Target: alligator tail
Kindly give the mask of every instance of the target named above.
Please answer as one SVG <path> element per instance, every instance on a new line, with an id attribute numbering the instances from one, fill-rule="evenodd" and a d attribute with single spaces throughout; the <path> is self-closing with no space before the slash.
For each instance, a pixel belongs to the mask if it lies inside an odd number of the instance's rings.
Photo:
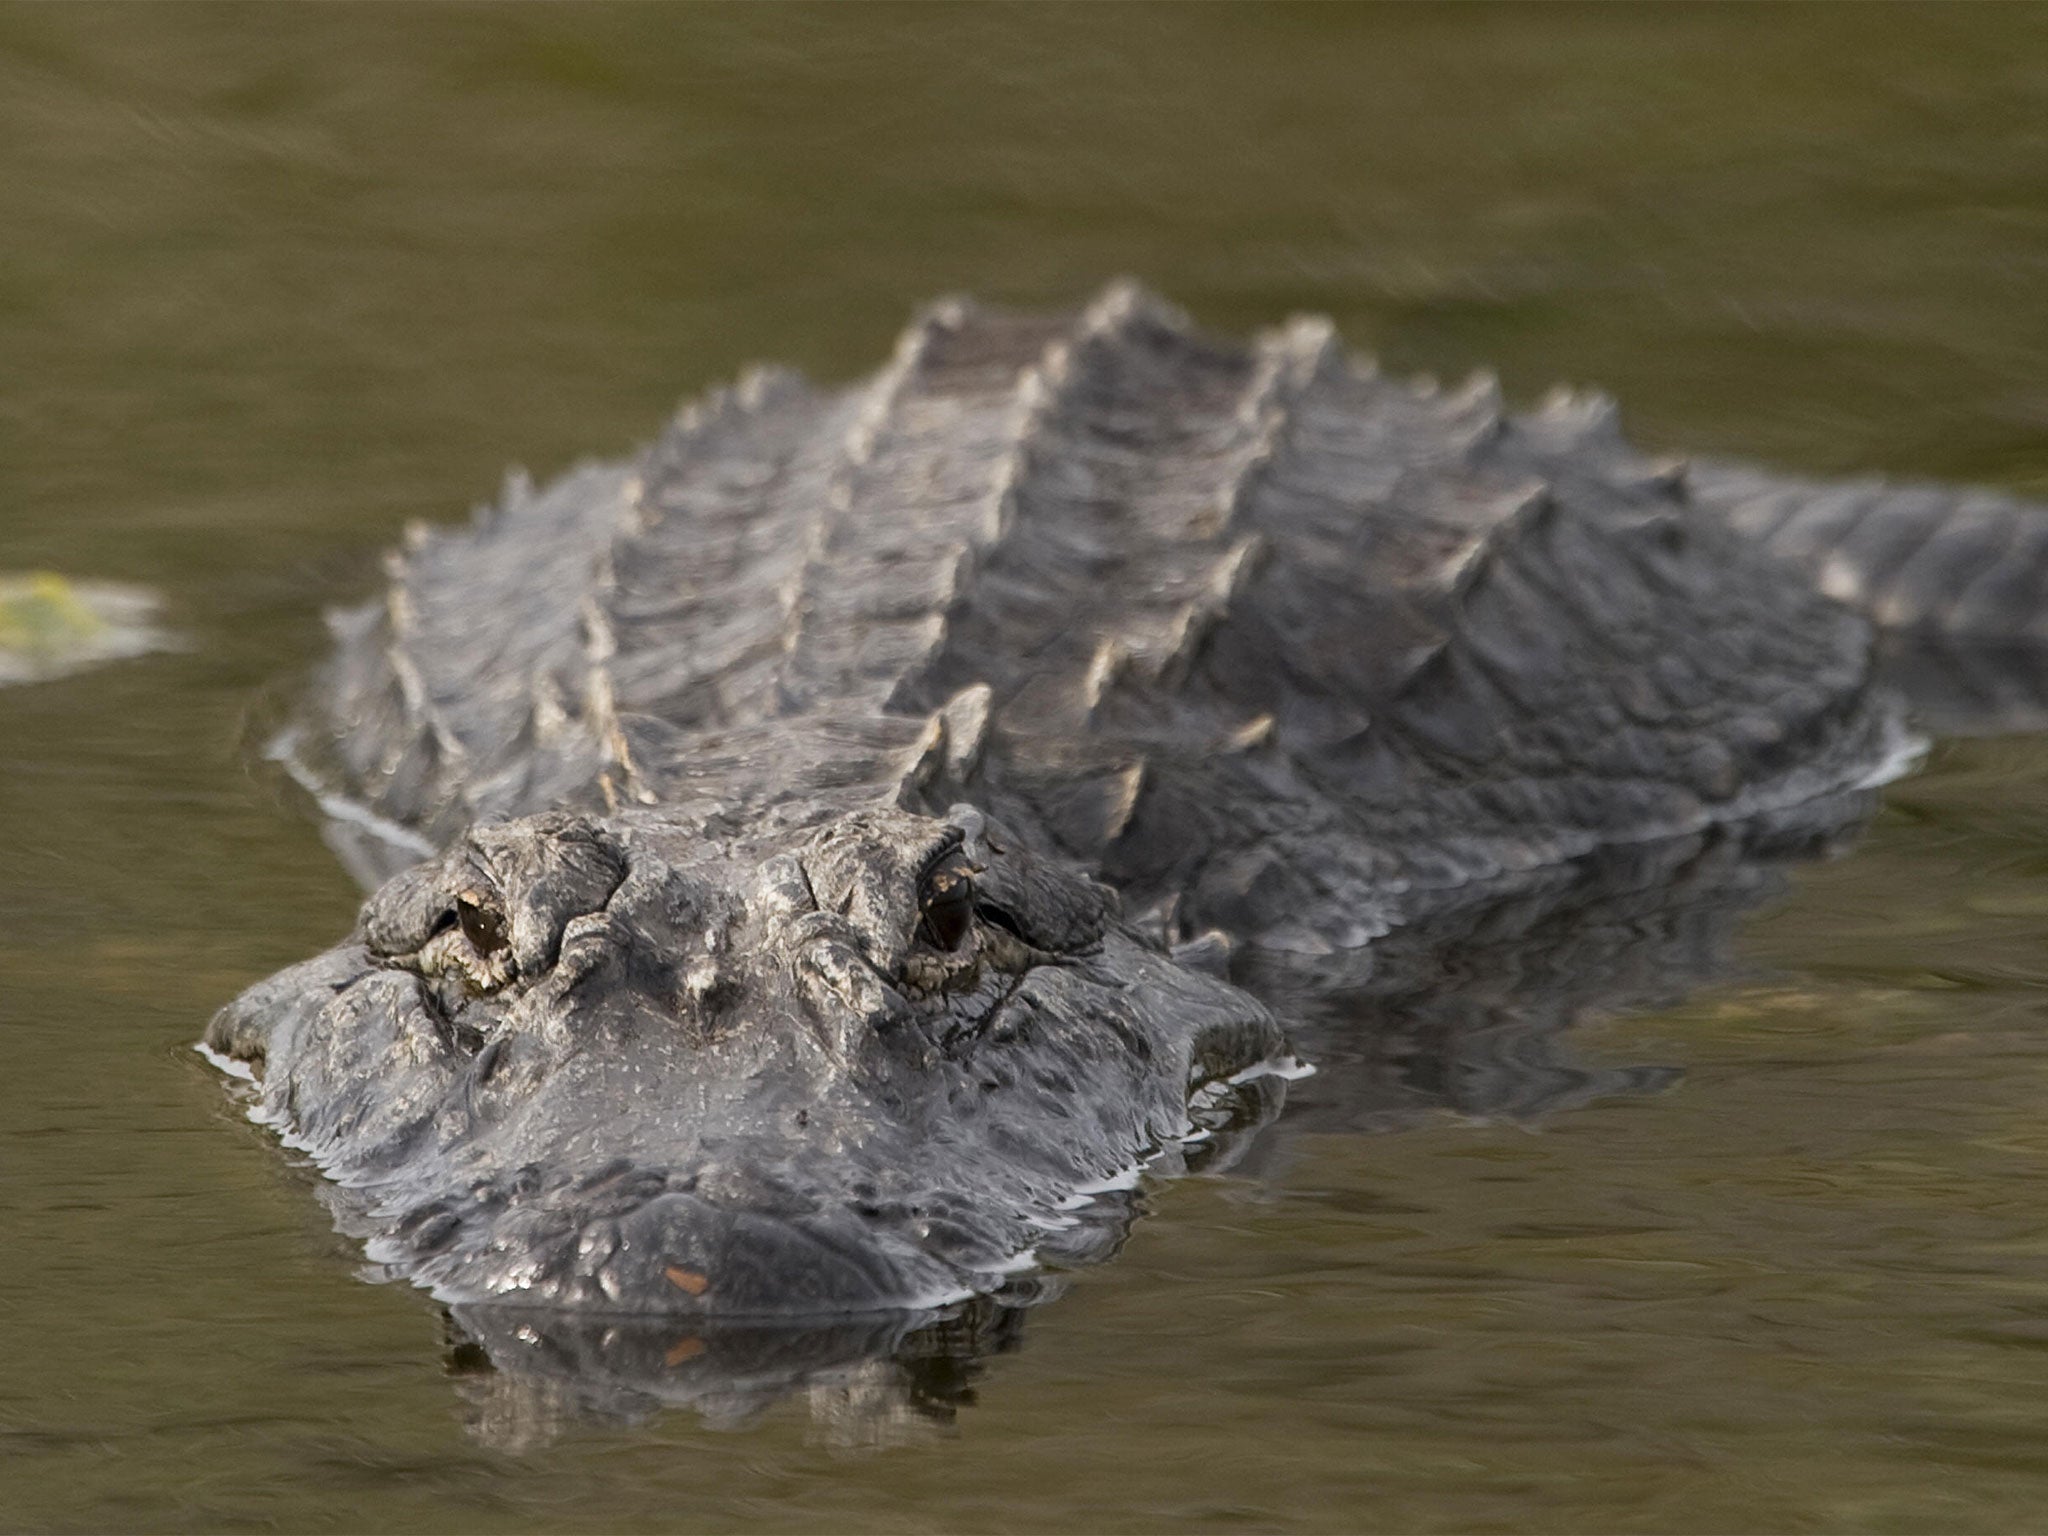
<path id="1" fill-rule="evenodd" d="M 1864 614 L 1880 631 L 1879 650 L 1890 680 L 1904 689 L 1926 726 L 1948 735 L 2048 729 L 2048 505 L 1990 491 L 1888 483 L 1879 479 L 1827 482 L 1786 477 L 1739 465 L 1699 462 L 1685 476 L 1693 503 L 1806 573 L 1820 590 Z"/>

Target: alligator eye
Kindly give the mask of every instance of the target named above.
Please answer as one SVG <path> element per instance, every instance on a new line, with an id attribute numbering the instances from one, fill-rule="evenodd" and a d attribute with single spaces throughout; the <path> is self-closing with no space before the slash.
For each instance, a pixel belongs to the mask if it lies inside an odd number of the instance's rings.
<path id="1" fill-rule="evenodd" d="M 957 950 L 966 938 L 971 925 L 974 906 L 972 880 L 967 870 L 957 864 L 943 864 L 927 877 L 920 896 L 921 918 L 918 935 L 934 948 L 948 952 Z"/>
<path id="2" fill-rule="evenodd" d="M 455 918 L 468 942 L 480 956 L 489 957 L 506 948 L 508 943 L 504 921 L 501 915 L 483 902 L 475 893 L 465 892 L 456 899 Z"/>

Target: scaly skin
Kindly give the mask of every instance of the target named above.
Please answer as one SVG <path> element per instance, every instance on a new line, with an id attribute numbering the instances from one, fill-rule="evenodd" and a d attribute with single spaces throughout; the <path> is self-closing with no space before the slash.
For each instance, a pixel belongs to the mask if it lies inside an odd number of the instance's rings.
<path id="1" fill-rule="evenodd" d="M 349 1192 L 347 1224 L 379 1259 L 448 1300 L 699 1318 L 841 1317 L 994 1292 L 1031 1264 L 1073 1265 L 1113 1249 L 1130 1204 L 1099 1196 L 1274 1113 L 1293 1030 L 1343 1058 L 1342 1018 L 1425 1021 L 1458 1071 L 1378 1070 L 1378 1110 L 1325 1092 L 1321 1109 L 1347 1125 L 1398 1120 L 1403 1095 L 1525 1113 L 1585 1095 L 1584 1076 L 1502 1066 L 1478 974 L 1524 978 L 1519 1002 L 1556 1020 L 1698 977 L 1774 862 L 1850 829 L 1911 750 L 1895 699 L 1872 682 L 1872 613 L 1985 638 L 2032 635 L 2048 541 L 2018 504 L 1864 489 L 1857 517 L 1821 518 L 1845 493 L 1718 468 L 1689 479 L 1628 449 L 1603 401 L 1568 396 L 1510 418 L 1485 380 L 1453 393 L 1383 380 L 1310 320 L 1234 348 L 1122 285 L 1075 317 L 1008 316 L 949 302 L 918 320 L 875 380 L 836 392 L 765 371 L 691 409 L 633 465 L 579 469 L 543 493 L 519 483 L 469 531 L 415 533 L 381 603 L 337 618 L 340 648 L 290 746 L 296 772 L 320 788 L 347 858 L 376 890 L 345 945 L 255 987 L 214 1020 L 208 1044 L 261 1068 L 261 1111 Z"/>

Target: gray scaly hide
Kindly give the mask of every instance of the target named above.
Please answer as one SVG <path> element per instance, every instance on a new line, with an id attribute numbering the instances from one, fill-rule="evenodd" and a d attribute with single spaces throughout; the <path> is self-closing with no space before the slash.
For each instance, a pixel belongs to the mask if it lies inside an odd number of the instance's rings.
<path id="1" fill-rule="evenodd" d="M 1319 1110 L 1334 1125 L 1394 1124 L 1426 1102 L 1529 1113 L 1596 1091 L 1498 1023 L 1517 1007 L 1548 1035 L 1606 999 L 1653 998 L 1711 971 L 1732 916 L 1771 884 L 1758 870 L 1837 839 L 1912 752 L 1896 701 L 1873 683 L 1871 619 L 2007 642 L 2037 637 L 2048 542 L 2038 509 L 1942 493 L 1817 487 L 1717 466 L 1689 475 L 1633 452 L 1603 399 L 1566 395 L 1510 416 L 1485 378 L 1453 391 L 1384 378 L 1309 319 L 1234 346 L 1125 284 L 1071 316 L 1013 315 L 946 301 L 919 317 L 874 379 L 833 390 L 765 369 L 689 408 L 632 464 L 579 469 L 542 491 L 519 481 L 468 530 L 415 532 L 381 602 L 337 618 L 338 650 L 293 738 L 298 772 L 320 785 L 360 869 L 387 881 L 339 948 L 253 989 L 214 1021 L 212 1047 L 261 1066 L 260 1108 L 345 1190 L 344 1222 L 380 1259 L 451 1300 L 692 1316 L 843 1315 L 995 1291 L 1032 1264 L 1080 1264 L 1115 1247 L 1137 1171 L 1212 1157 L 1276 1109 L 1290 1026 L 1381 1085 L 1347 1102 L 1326 1073 Z M 1344 1019 L 1390 1038 L 1406 1019 L 1444 1043 L 1440 1060 L 1340 1044 Z"/>

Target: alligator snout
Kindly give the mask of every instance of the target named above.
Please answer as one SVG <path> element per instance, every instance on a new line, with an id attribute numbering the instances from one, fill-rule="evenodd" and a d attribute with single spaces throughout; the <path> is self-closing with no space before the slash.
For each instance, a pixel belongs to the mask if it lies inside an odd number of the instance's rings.
<path id="1" fill-rule="evenodd" d="M 364 1206 L 375 1254 L 455 1301 L 504 1300 L 644 1313 L 804 1316 L 923 1306 L 994 1287 L 1073 1223 L 1065 1213 L 1196 1128 L 1189 1097 L 1283 1047 L 1267 1010 L 1224 981 L 1185 968 L 1117 923 L 1114 896 L 1078 871 L 1019 850 L 976 812 L 960 806 L 945 818 L 865 809 L 798 828 L 681 834 L 633 819 L 554 816 L 480 827 L 371 897 L 352 941 L 225 1009 L 208 1038 L 217 1048 L 264 1062 L 262 1115 L 278 1122 Z M 933 1128 L 968 1123 L 983 1133 L 963 1141 Z"/>

